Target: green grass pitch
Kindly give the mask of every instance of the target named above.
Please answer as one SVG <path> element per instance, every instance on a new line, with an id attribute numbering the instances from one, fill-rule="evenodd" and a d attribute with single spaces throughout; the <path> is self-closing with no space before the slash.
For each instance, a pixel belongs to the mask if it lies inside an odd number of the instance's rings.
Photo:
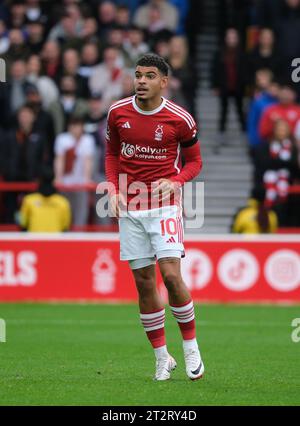
<path id="1" fill-rule="evenodd" d="M 167 309 L 166 332 L 169 351 L 176 358 L 178 365 L 169 382 L 154 382 L 152 378 L 154 371 L 154 355 L 139 322 L 138 307 L 134 305 L 16 304 L 0 304 L 0 317 L 6 321 L 6 343 L 0 343 L 1 372 L 0 377 L 0 405 L 161 405 L 300 405 L 300 343 L 293 343 L 291 321 L 300 317 L 300 306 L 196 305 L 198 337 L 206 369 L 206 373 L 203 379 L 195 382 L 189 381 L 185 375 L 180 334 L 177 325 Z"/>

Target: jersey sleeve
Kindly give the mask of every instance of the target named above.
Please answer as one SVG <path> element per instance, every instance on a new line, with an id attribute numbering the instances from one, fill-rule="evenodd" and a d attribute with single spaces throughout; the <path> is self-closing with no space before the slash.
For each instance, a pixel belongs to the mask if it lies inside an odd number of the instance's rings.
<path id="1" fill-rule="evenodd" d="M 119 187 L 118 183 L 119 173 L 119 165 L 120 143 L 120 139 L 118 130 L 116 124 L 116 120 L 115 116 L 114 111 L 110 111 L 108 115 L 107 123 L 106 138 L 107 148 L 106 146 L 105 167 L 106 178 L 108 182 L 113 184 L 117 192 Z"/>
<path id="2" fill-rule="evenodd" d="M 198 131 L 197 126 L 195 121 L 191 115 L 187 113 L 189 115 L 188 116 L 181 120 L 180 126 L 179 129 L 180 129 L 179 134 L 179 141 L 181 145 L 182 148 L 187 148 L 197 143 L 198 139 Z"/>
<path id="3" fill-rule="evenodd" d="M 179 183 L 181 187 L 187 182 L 192 180 L 197 177 L 201 170 L 202 166 L 202 160 L 200 148 L 200 144 L 198 140 L 197 130 L 197 126 L 193 118 L 188 114 L 187 118 L 181 121 L 180 127 L 179 140 L 181 150 L 185 160 L 185 163 L 182 169 L 178 175 L 172 178 L 172 181 Z"/>

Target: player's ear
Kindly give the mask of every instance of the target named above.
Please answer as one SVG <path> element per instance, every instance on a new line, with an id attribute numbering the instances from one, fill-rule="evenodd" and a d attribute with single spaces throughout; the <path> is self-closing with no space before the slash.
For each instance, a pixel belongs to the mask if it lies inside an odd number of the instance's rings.
<path id="1" fill-rule="evenodd" d="M 164 89 L 168 86 L 169 79 L 168 76 L 163 76 L 161 80 L 161 88 Z"/>

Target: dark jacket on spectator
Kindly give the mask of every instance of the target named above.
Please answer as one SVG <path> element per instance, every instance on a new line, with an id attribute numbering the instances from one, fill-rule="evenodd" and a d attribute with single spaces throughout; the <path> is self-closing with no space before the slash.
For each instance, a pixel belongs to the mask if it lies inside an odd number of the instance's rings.
<path id="1" fill-rule="evenodd" d="M 300 30 L 300 8 L 295 10 L 291 9 L 287 7 L 283 7 L 283 11 L 276 25 L 275 31 L 276 31 L 278 38 L 278 45 L 280 54 L 289 62 L 291 59 L 295 58 L 300 57 L 300 36 L 299 38 Z"/>
<path id="2" fill-rule="evenodd" d="M 13 86 L 11 82 L 8 82 L 4 84 L 0 84 L 0 112 L 1 110 L 0 119 L 0 126 L 5 129 L 11 128 L 14 123 L 14 116 L 16 111 L 13 111 L 12 106 L 12 94 Z M 25 80 L 21 85 L 21 95 L 22 99 L 20 99 L 20 103 L 19 107 L 25 104 L 26 98 L 26 90 L 30 83 Z"/>
<path id="3" fill-rule="evenodd" d="M 280 78 L 282 69 L 282 64 L 281 57 L 278 51 L 274 49 L 271 55 L 267 57 L 262 56 L 258 47 L 251 51 L 248 56 L 247 73 L 247 82 L 251 85 L 253 85 L 255 81 L 255 75 L 258 70 L 263 69 L 270 69 L 273 73 L 276 78 Z"/>
<path id="4" fill-rule="evenodd" d="M 45 162 L 45 136 L 41 133 L 33 132 L 25 137 L 20 137 L 18 129 L 14 129 L 7 133 L 4 139 L 4 147 L 3 152 L 5 160 L 4 171 L 4 179 L 10 181 L 31 181 L 37 178 L 43 165 Z"/>
<path id="5" fill-rule="evenodd" d="M 216 52 L 212 66 L 212 87 L 218 89 L 222 93 L 227 93 L 231 91 L 229 85 L 229 78 L 227 70 L 226 59 L 226 50 Z M 234 54 L 235 58 L 234 63 L 235 61 L 235 93 L 243 93 L 245 86 L 246 81 L 245 78 L 245 56 L 241 51 L 237 49 Z"/>

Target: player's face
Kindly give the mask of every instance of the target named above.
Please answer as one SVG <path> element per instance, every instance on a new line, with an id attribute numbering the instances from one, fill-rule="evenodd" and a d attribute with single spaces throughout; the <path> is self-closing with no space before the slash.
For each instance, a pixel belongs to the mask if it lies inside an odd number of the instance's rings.
<path id="1" fill-rule="evenodd" d="M 134 85 L 136 94 L 138 99 L 142 101 L 154 98 L 159 95 L 163 89 L 167 86 L 168 77 L 162 75 L 159 70 L 155 67 L 151 67 L 137 66 L 135 74 Z"/>

